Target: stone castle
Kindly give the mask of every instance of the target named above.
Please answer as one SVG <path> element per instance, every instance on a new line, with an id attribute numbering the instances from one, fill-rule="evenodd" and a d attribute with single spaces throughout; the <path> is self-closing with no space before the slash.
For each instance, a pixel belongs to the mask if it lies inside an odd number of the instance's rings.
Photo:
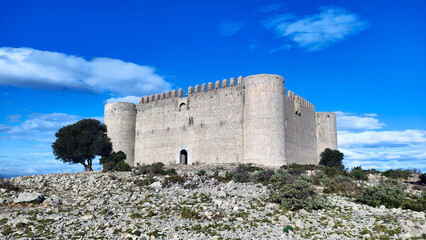
<path id="1" fill-rule="evenodd" d="M 279 166 L 292 163 L 307 164 L 318 164 L 320 152 L 326 148 L 337 149 L 336 114 L 331 112 L 315 112 L 314 105 L 290 91 L 286 93 L 283 76 L 269 74 L 260 74 L 242 78 L 226 80 L 205 84 L 189 87 L 186 98 L 181 90 L 142 97 L 139 104 L 121 102 L 117 103 L 109 103 L 105 105 L 105 123 L 115 151 L 125 151 L 130 166 L 158 162 L 179 164 L 208 163 L 252 163 L 270 166 Z"/>

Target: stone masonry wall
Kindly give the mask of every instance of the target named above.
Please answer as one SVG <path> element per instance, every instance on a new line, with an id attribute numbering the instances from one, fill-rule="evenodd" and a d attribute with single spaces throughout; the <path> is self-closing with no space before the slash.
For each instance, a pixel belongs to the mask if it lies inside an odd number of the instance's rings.
<path id="1" fill-rule="evenodd" d="M 148 164 L 156 162 L 179 163 L 181 149 L 188 151 L 188 165 L 197 161 L 204 163 L 215 163 L 242 162 L 242 86 L 229 86 L 226 80 L 224 88 L 220 88 L 220 82 L 216 82 L 216 89 L 212 89 L 207 92 L 189 93 L 186 98 L 170 98 L 160 99 L 149 102 L 137 105 L 135 156 L 135 162 Z"/>
<path id="2" fill-rule="evenodd" d="M 299 96 L 288 90 L 288 96 L 285 96 L 285 114 L 286 126 L 285 130 L 286 134 L 286 156 L 288 164 L 294 163 L 303 164 L 317 164 L 317 158 L 316 126 L 314 106 Z"/>
<path id="3" fill-rule="evenodd" d="M 324 150 L 325 148 L 329 148 L 334 150 L 338 149 L 337 137 L 336 114 L 332 112 L 316 112 L 316 123 L 317 127 L 316 128 L 317 150 L 318 162 L 320 159 L 320 155 Z"/>
<path id="4" fill-rule="evenodd" d="M 126 154 L 126 162 L 131 166 L 133 166 L 135 147 L 134 143 L 135 137 L 135 128 L 136 112 L 135 105 L 132 103 L 119 102 L 121 103 L 109 103 L 105 105 L 104 122 L 107 127 L 107 133 L 110 138 L 113 145 L 113 150 L 117 152 L 121 150 Z"/>

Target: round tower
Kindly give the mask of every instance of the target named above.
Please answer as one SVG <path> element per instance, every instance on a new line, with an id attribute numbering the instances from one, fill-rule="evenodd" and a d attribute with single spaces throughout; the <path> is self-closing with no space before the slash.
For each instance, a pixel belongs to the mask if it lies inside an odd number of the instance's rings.
<path id="1" fill-rule="evenodd" d="M 122 151 L 127 155 L 126 161 L 130 166 L 134 166 L 135 137 L 136 108 L 133 103 L 120 102 L 118 103 L 109 103 L 105 105 L 104 122 L 107 127 L 107 134 L 111 139 L 113 147 L 113 151 L 117 152 Z"/>
<path id="2" fill-rule="evenodd" d="M 338 150 L 337 136 L 336 113 L 331 112 L 317 112 L 315 116 L 316 116 L 316 129 L 317 147 L 317 151 L 318 163 L 320 159 L 320 155 L 324 150 L 325 148 L 329 148 L 333 150 Z"/>
<path id="3" fill-rule="evenodd" d="M 285 136 L 284 99 L 285 95 L 284 90 L 284 80 L 281 76 L 269 74 L 251 75 L 243 79 L 244 93 L 244 117 L 243 136 L 244 162 L 273 166 L 280 166 L 286 164 L 285 151 Z"/>

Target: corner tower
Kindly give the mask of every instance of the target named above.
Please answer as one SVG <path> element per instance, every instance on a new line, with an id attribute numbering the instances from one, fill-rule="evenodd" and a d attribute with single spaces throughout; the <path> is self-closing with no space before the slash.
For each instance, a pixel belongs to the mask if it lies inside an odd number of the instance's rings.
<path id="1" fill-rule="evenodd" d="M 280 166 L 286 164 L 285 151 L 285 140 L 284 99 L 285 93 L 284 86 L 284 78 L 278 75 L 266 74 L 247 76 L 243 81 L 244 93 L 243 100 L 243 141 L 244 163 L 253 163 L 272 166 Z"/>
<path id="2" fill-rule="evenodd" d="M 117 152 L 122 151 L 127 155 L 126 161 L 130 166 L 134 166 L 135 139 L 135 131 L 136 111 L 135 104 L 123 102 L 117 103 L 109 103 L 105 105 L 104 118 L 104 122 L 107 127 L 107 134 L 111 139 L 113 147 L 113 151 Z"/>
<path id="3" fill-rule="evenodd" d="M 338 150 L 337 137 L 336 114 L 332 112 L 318 112 L 315 114 L 316 120 L 316 124 L 317 152 L 318 163 L 320 159 L 320 155 L 324 150 L 325 148 L 329 148 L 333 150 Z"/>

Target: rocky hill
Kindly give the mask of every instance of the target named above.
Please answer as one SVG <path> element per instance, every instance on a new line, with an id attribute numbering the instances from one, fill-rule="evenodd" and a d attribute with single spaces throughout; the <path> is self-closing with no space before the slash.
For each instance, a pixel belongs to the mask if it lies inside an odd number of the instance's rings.
<path id="1" fill-rule="evenodd" d="M 334 194 L 323 194 L 327 200 L 327 207 L 317 210 L 307 211 L 303 209 L 292 211 L 269 201 L 271 187 L 258 183 L 239 183 L 223 180 L 225 171 L 236 166 L 218 166 L 174 166 L 178 174 L 158 175 L 143 174 L 132 172 L 85 172 L 81 173 L 40 175 L 11 178 L 0 190 L 0 238 L 5 239 L 45 238 L 68 239 L 85 239 L 89 238 L 102 239 L 420 239 L 426 236 L 425 213 L 398 208 L 372 207 L 356 203 L 350 198 Z M 322 187 L 316 187 L 316 191 L 321 192 Z"/>

